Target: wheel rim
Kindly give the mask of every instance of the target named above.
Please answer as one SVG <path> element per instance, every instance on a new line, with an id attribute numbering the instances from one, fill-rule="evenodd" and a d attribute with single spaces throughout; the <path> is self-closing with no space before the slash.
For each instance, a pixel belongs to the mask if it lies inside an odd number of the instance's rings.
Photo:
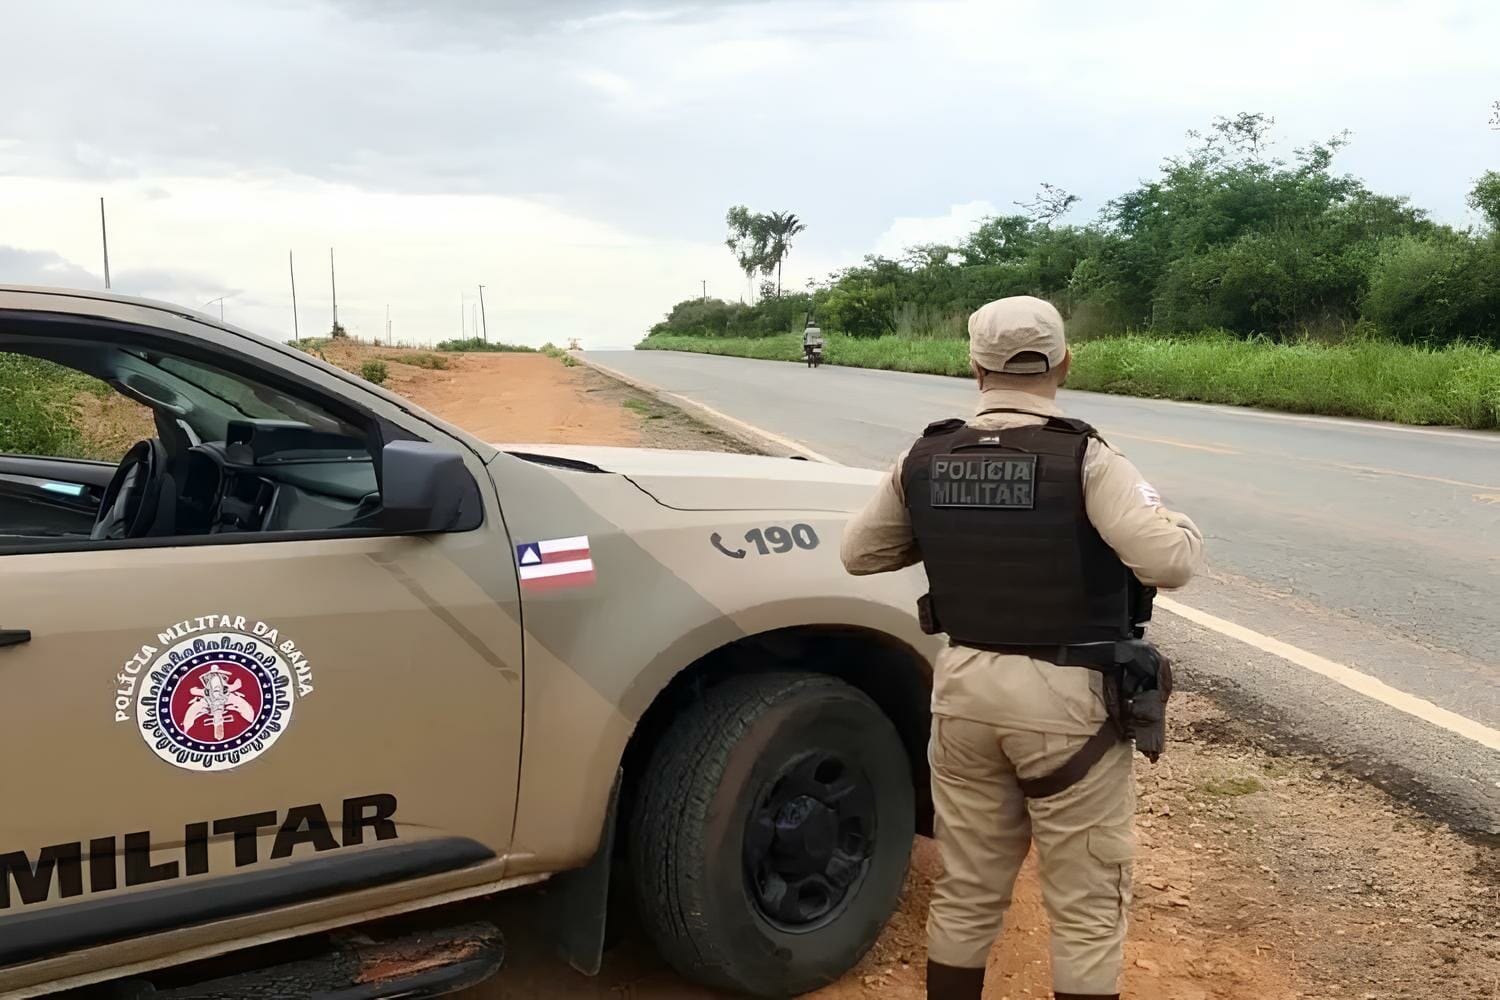
<path id="1" fill-rule="evenodd" d="M 748 893 L 763 917 L 784 930 L 802 931 L 814 929 L 836 917 L 867 873 L 876 838 L 876 800 L 873 786 L 864 771 L 837 752 L 817 750 L 793 758 L 764 785 L 748 817 L 743 851 Z"/>

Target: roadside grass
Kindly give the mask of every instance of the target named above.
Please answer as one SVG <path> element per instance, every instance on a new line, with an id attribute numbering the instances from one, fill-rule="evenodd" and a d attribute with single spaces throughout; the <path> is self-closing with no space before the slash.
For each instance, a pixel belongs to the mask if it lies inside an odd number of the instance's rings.
<path id="1" fill-rule="evenodd" d="M 0 353 L 0 453 L 80 458 L 96 457 L 79 425 L 77 397 L 87 393 L 102 399 L 113 395 L 114 391 L 102 382 L 49 362 L 14 354 Z"/>
<path id="2" fill-rule="evenodd" d="M 664 415 L 658 411 L 656 407 L 648 401 L 640 398 L 629 398 L 621 404 L 626 408 L 646 419 L 655 420 L 662 419 Z"/>
<path id="3" fill-rule="evenodd" d="M 1224 333 L 1186 336 L 1130 336 L 1099 339 L 1073 345 L 1074 362 L 1068 385 L 1074 389 L 1143 397 L 1196 401 L 1426 425 L 1445 425 L 1479 429 L 1500 429 L 1500 351 L 1473 343 L 1432 348 L 1375 340 L 1353 340 L 1336 344 L 1241 339 Z M 957 376 L 968 376 L 967 342 L 959 339 L 886 337 L 857 339 L 835 334 L 826 336 L 825 364 Z M 672 350 L 786 361 L 802 360 L 800 337 L 789 334 L 763 338 L 648 337 L 636 349 Z"/>
<path id="4" fill-rule="evenodd" d="M 370 359 L 362 362 L 359 371 L 360 376 L 376 385 L 381 385 L 385 383 L 388 377 L 388 368 L 385 361 L 378 359 Z"/>
<path id="5" fill-rule="evenodd" d="M 430 370 L 446 370 L 449 366 L 449 359 L 439 354 L 423 352 L 398 355 L 379 355 L 378 359 L 389 362 L 408 365 Z"/>
<path id="6" fill-rule="evenodd" d="M 567 367 L 572 367 L 578 364 L 577 359 L 569 352 L 550 343 L 543 344 L 539 351 L 548 356 L 560 361 Z"/>
<path id="7" fill-rule="evenodd" d="M 1265 790 L 1264 784 L 1254 776 L 1243 775 L 1204 779 L 1198 786 L 1199 791 L 1215 797 L 1237 797 L 1256 793 Z"/>
<path id="8" fill-rule="evenodd" d="M 487 341 L 477 338 L 457 339 L 441 341 L 435 345 L 435 350 L 442 352 L 484 352 L 535 353 L 537 349 L 529 346 Z"/>

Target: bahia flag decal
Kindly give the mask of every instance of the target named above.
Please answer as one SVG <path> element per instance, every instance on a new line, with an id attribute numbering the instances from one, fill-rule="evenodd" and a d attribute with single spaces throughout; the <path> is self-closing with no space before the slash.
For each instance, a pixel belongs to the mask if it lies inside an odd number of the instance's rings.
<path id="1" fill-rule="evenodd" d="M 522 590 L 537 591 L 582 586 L 594 583 L 596 576 L 587 536 L 545 540 L 520 544 L 516 548 L 518 572 Z"/>

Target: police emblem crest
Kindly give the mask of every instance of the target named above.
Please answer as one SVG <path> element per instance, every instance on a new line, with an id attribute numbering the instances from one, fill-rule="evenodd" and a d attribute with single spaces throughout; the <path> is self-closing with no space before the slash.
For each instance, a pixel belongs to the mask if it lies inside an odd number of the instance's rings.
<path id="1" fill-rule="evenodd" d="M 184 639 L 165 650 L 148 669 L 137 697 L 138 730 L 157 757 L 184 769 L 203 771 L 228 770 L 252 760 L 270 748 L 289 725 L 293 708 L 293 670 L 276 646 L 260 637 L 244 633 L 216 632 Z"/>

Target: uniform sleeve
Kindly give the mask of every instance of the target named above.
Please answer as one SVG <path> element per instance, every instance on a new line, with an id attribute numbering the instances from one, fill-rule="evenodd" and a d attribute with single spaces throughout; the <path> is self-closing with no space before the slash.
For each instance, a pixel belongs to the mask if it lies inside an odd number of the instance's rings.
<path id="1" fill-rule="evenodd" d="M 921 561 L 902 491 L 900 472 L 906 456 L 902 455 L 885 475 L 867 505 L 848 522 L 842 539 L 840 555 L 844 566 L 851 575 L 867 575 L 898 570 Z"/>
<path id="2" fill-rule="evenodd" d="M 1184 586 L 1192 578 L 1202 556 L 1202 533 L 1188 517 L 1164 507 L 1159 496 L 1130 461 L 1101 441 L 1092 441 L 1085 463 L 1084 488 L 1087 514 L 1095 529 L 1144 585 L 1168 589 Z"/>

